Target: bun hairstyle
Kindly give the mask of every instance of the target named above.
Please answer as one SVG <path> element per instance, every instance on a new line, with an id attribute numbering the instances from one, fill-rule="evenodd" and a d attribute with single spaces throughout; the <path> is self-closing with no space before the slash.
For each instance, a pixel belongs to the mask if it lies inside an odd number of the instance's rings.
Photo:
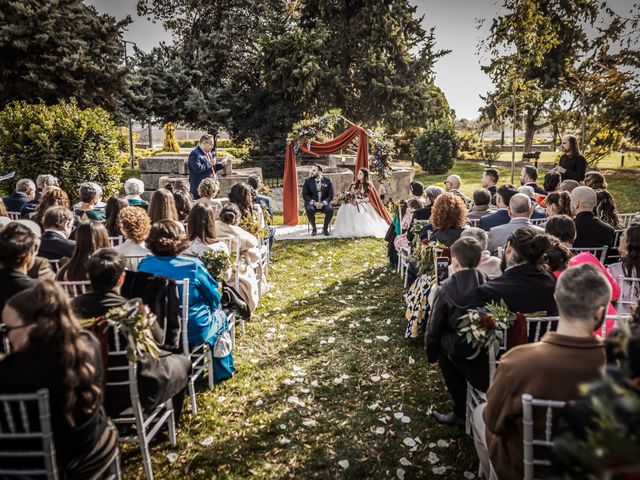
<path id="1" fill-rule="evenodd" d="M 551 246 L 547 250 L 543 257 L 544 262 L 547 268 L 551 272 L 560 272 L 566 269 L 572 256 L 571 251 L 557 239 L 553 237 L 550 238 Z"/>
<path id="2" fill-rule="evenodd" d="M 231 203 L 225 205 L 222 209 L 219 217 L 222 222 L 228 225 L 237 225 L 241 219 L 242 215 L 237 205 Z"/>
<path id="3" fill-rule="evenodd" d="M 34 287 L 16 294 L 7 301 L 7 306 L 15 310 L 25 325 L 36 325 L 29 335 L 28 344 L 38 351 L 52 351 L 63 370 L 63 384 L 65 395 L 63 406 L 65 419 L 69 426 L 75 427 L 75 418 L 78 413 L 91 414 L 101 405 L 101 389 L 97 383 L 95 363 L 100 360 L 82 335 L 83 329 L 74 317 L 68 297 L 62 287 L 50 280 L 43 280 Z"/>
<path id="4" fill-rule="evenodd" d="M 186 237 L 183 226 L 179 222 L 171 220 L 163 220 L 154 224 L 151 228 L 147 241 L 147 246 L 155 256 L 176 256 L 186 249 L 189 243 Z"/>
<path id="5" fill-rule="evenodd" d="M 546 253 L 551 246 L 551 239 L 545 234 L 537 234 L 533 229 L 527 228 L 523 228 L 515 231 L 511 234 L 507 242 L 511 247 L 514 253 L 514 264 L 520 264 L 525 263 L 534 266 L 540 265 L 543 260 Z"/>

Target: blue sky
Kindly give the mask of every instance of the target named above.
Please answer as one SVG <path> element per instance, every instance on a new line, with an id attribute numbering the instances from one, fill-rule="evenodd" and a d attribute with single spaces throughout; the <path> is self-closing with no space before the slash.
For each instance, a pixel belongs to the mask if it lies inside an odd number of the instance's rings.
<path id="1" fill-rule="evenodd" d="M 491 89 L 491 83 L 487 76 L 480 70 L 480 58 L 477 54 L 478 43 L 482 38 L 486 37 L 490 20 L 497 13 L 499 8 L 495 0 L 409 0 L 417 6 L 419 15 L 424 15 L 423 26 L 427 28 L 436 27 L 437 48 L 452 50 L 450 54 L 440 59 L 436 65 L 436 83 L 444 92 L 450 105 L 456 112 L 458 118 L 476 118 L 482 102 L 480 96 Z M 135 20 L 124 38 L 135 43 L 144 50 L 148 50 L 163 40 L 169 40 L 171 36 L 158 24 L 154 24 L 136 15 L 136 0 L 85 0 L 86 4 L 94 5 L 101 12 L 108 13 L 119 19 L 129 14 Z M 620 13 L 628 11 L 636 0 L 613 0 L 608 3 Z M 489 19 L 481 31 L 477 29 L 477 20 L 483 18 Z"/>

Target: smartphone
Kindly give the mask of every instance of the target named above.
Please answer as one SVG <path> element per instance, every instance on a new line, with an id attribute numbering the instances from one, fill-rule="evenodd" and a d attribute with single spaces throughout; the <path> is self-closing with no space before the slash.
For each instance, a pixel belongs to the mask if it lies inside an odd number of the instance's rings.
<path id="1" fill-rule="evenodd" d="M 449 264 L 449 257 L 436 257 L 436 273 L 437 283 L 440 284 L 448 278 Z"/>

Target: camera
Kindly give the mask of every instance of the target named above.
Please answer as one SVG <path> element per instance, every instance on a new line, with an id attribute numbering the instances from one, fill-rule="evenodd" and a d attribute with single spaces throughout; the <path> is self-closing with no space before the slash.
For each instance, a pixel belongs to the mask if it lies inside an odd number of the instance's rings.
<path id="1" fill-rule="evenodd" d="M 533 152 L 524 152 L 522 156 L 523 160 L 532 159 L 539 160 L 540 158 L 541 152 L 539 151 L 535 151 Z"/>

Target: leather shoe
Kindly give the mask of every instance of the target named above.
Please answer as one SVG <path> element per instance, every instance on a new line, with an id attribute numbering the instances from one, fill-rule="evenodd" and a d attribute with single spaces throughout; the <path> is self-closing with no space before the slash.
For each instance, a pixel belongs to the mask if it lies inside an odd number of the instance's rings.
<path id="1" fill-rule="evenodd" d="M 317 230 L 315 229 L 313 229 L 311 233 L 312 236 L 316 236 L 317 234 Z"/>
<path id="2" fill-rule="evenodd" d="M 330 234 L 328 230 L 329 229 L 323 229 L 323 233 L 325 236 L 329 236 Z"/>
<path id="3" fill-rule="evenodd" d="M 432 416 L 439 422 L 446 425 L 453 426 L 461 427 L 465 427 L 465 419 L 461 418 L 457 416 L 452 412 L 445 414 L 436 411 L 432 411 Z"/>

